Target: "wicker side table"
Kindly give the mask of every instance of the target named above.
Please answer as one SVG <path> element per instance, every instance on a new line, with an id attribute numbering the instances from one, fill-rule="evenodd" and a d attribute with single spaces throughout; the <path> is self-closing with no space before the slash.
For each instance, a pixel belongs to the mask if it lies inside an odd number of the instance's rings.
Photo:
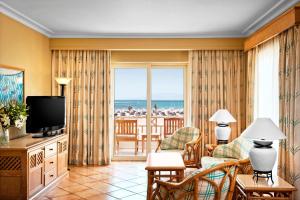
<path id="1" fill-rule="evenodd" d="M 252 175 L 248 175 L 240 174 L 241 175 L 237 175 L 235 193 L 235 198 L 233 199 L 242 200 L 254 200 L 252 199 L 266 200 L 270 199 L 275 200 L 288 200 L 292 199 L 292 193 L 297 189 L 285 181 L 281 178 L 277 176 L 274 177 L 274 184 L 272 184 L 270 180 L 265 179 L 261 178 L 257 181 L 253 179 Z"/>

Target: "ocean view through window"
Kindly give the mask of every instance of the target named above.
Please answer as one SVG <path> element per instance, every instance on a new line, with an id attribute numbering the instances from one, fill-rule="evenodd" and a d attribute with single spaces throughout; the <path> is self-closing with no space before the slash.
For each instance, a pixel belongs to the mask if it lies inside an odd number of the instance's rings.
<path id="1" fill-rule="evenodd" d="M 168 68 L 160 67 L 151 68 L 151 95 L 147 94 L 148 85 L 147 87 L 147 81 L 149 77 L 147 73 L 147 68 L 139 67 L 135 68 L 114 68 L 114 113 L 115 121 L 116 155 L 145 155 L 145 151 L 147 134 L 147 130 L 150 130 L 151 138 L 151 149 L 153 152 L 157 145 L 157 141 L 164 137 L 166 132 L 165 121 L 166 119 L 181 118 L 183 125 L 184 111 L 184 69 L 181 67 Z M 147 129 L 147 102 L 151 102 L 151 116 L 150 129 Z M 150 101 L 147 101 L 147 98 L 151 97 Z M 137 130 L 135 134 L 135 129 Z"/>

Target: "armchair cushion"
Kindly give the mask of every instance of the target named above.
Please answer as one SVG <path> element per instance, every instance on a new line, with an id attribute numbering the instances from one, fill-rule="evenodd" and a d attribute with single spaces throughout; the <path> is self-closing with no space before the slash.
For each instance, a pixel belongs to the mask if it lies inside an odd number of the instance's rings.
<path id="1" fill-rule="evenodd" d="M 185 127 L 179 129 L 172 135 L 162 140 L 160 148 L 161 148 L 161 150 L 177 149 L 182 150 L 185 148 L 185 144 L 189 142 L 197 139 L 199 135 L 199 129 L 191 127 Z"/>
<path id="2" fill-rule="evenodd" d="M 215 165 L 230 161 L 237 161 L 237 159 L 231 158 L 220 158 L 207 156 L 203 156 L 202 158 L 201 156 L 201 167 L 204 169 L 208 169 L 213 165 Z"/>
<path id="3" fill-rule="evenodd" d="M 254 143 L 247 139 L 242 136 L 240 136 L 228 144 L 222 145 L 217 146 L 213 152 L 213 157 L 222 158 L 231 158 L 239 160 L 247 159 L 249 156 L 250 149 L 252 148 L 253 144 Z"/>

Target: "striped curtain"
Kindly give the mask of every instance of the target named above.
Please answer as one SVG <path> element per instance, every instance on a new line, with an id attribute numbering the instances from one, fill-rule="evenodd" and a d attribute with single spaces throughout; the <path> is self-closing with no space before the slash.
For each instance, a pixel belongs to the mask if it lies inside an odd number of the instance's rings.
<path id="1" fill-rule="evenodd" d="M 241 132 L 245 129 L 246 121 L 245 112 L 246 114 L 246 98 L 245 100 L 246 92 L 245 86 L 246 74 L 244 52 L 237 50 L 199 50 L 190 52 L 190 61 L 192 72 L 192 126 L 199 127 L 203 136 L 202 141 L 201 153 L 204 154 L 205 144 L 216 143 L 214 128 L 216 124 L 208 121 L 209 119 L 218 109 L 225 108 L 232 114 L 237 121 L 236 123 L 231 123 L 230 126 L 232 130 L 231 135 L 231 140 L 239 136 Z"/>
<path id="2" fill-rule="evenodd" d="M 53 95 L 59 95 L 59 86 L 55 81 L 55 77 L 68 77 L 72 78 L 71 83 L 67 85 L 65 94 L 67 103 L 67 112 L 66 116 L 67 126 L 67 133 L 69 133 L 69 163 L 77 165 L 95 165 L 109 164 L 110 160 L 109 141 L 109 109 L 110 87 L 110 52 L 97 50 L 52 50 L 52 91 Z"/>
<path id="3" fill-rule="evenodd" d="M 287 137 L 287 139 L 280 142 L 279 151 L 279 164 L 278 168 L 280 176 L 286 179 L 287 181 L 296 186 L 297 189 L 295 199 L 300 199 L 300 26 L 296 26 L 284 32 L 279 35 L 280 48 L 279 63 L 279 104 L 280 108 L 279 112 L 280 122 L 280 127 Z"/>
<path id="4" fill-rule="evenodd" d="M 255 73 L 255 69 L 257 61 L 257 48 L 253 48 L 247 52 L 247 60 L 246 79 L 246 106 L 246 127 L 247 127 L 253 122 L 254 116 L 254 91 Z"/>

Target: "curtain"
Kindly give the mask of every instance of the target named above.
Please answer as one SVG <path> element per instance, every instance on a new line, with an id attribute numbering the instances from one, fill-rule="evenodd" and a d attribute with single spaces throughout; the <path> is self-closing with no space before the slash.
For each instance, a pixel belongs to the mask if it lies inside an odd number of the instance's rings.
<path id="1" fill-rule="evenodd" d="M 240 135 L 241 131 L 245 129 L 245 118 L 246 120 L 245 111 L 245 98 L 246 94 L 245 85 L 246 76 L 244 52 L 243 51 L 233 50 L 228 51 L 224 50 L 200 50 L 198 51 L 190 51 L 190 60 L 192 72 L 192 126 L 199 127 L 203 136 L 202 139 L 201 154 L 205 153 L 205 144 L 216 143 L 214 129 L 216 124 L 208 121 L 211 116 L 219 109 L 226 108 L 234 117 L 238 121 L 235 123 L 231 123 L 230 126 L 232 130 L 231 135 L 231 139 L 233 139 Z"/>
<path id="2" fill-rule="evenodd" d="M 279 69 L 279 40 L 277 36 L 260 45 L 256 48 L 257 56 L 255 70 L 254 107 L 254 119 L 260 117 L 264 117 L 270 118 L 279 127 L 279 77 L 278 73 Z M 277 167 L 278 163 L 276 158 L 276 162 L 272 171 L 274 175 L 277 175 Z M 273 146 L 278 152 L 278 142 L 277 140 L 273 142 Z"/>
<path id="3" fill-rule="evenodd" d="M 246 106 L 246 127 L 248 127 L 253 121 L 254 115 L 253 117 L 254 109 L 254 94 L 255 70 L 257 62 L 257 48 L 253 48 L 247 52 L 247 60 L 246 79 Z"/>
<path id="4" fill-rule="evenodd" d="M 258 46 L 257 59 L 255 70 L 254 106 L 254 118 L 262 117 L 266 117 L 271 118 L 274 123 L 278 125 L 279 121 L 279 79 L 278 75 L 279 55 L 279 42 L 278 37 L 276 37 Z"/>
<path id="5" fill-rule="evenodd" d="M 300 26 L 294 26 L 279 35 L 280 45 L 279 68 L 279 99 L 279 105 L 280 127 L 286 135 L 287 139 L 280 142 L 279 153 L 279 175 L 284 178 L 292 184 L 296 186 L 297 189 L 295 199 L 300 199 L 300 31 Z"/>
<path id="6" fill-rule="evenodd" d="M 66 114 L 67 129 L 66 130 L 69 135 L 69 163 L 77 165 L 96 165 L 109 164 L 110 160 L 109 139 L 109 115 L 110 81 L 110 52 L 97 50 L 52 50 L 52 74 L 53 78 L 52 85 L 52 93 L 59 96 L 59 87 L 55 81 L 55 77 L 68 77 L 72 78 L 70 84 L 66 86 L 66 90 L 65 94 L 67 103 Z"/>

